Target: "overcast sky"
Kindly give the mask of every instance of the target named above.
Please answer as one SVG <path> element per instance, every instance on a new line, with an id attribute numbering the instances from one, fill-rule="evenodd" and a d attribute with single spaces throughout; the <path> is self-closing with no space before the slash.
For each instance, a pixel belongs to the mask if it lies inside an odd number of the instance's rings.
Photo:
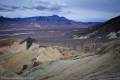
<path id="1" fill-rule="evenodd" d="M 70 19 L 78 21 L 96 21 L 102 21 L 107 20 L 113 17 L 118 16 L 120 15 L 120 0 L 0 0 L 0 16 L 11 17 L 24 17 L 41 16 L 45 16 L 56 15 L 63 16 Z"/>

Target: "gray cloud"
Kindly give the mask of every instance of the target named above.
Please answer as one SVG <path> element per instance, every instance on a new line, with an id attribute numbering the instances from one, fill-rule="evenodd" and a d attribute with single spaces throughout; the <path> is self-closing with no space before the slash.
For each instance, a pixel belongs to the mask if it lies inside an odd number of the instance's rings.
<path id="1" fill-rule="evenodd" d="M 52 12 L 56 11 L 54 12 L 58 12 L 62 11 L 62 9 L 66 7 L 67 6 L 65 6 L 61 4 L 54 4 L 50 2 L 44 1 L 38 1 L 38 5 L 37 3 L 36 5 L 32 7 L 32 9 L 43 10 L 54 11 Z"/>
<path id="2" fill-rule="evenodd" d="M 23 9 L 25 8 L 23 7 L 11 6 L 7 5 L 0 4 L 0 12 L 6 12 L 18 10 Z"/>
<path id="3" fill-rule="evenodd" d="M 47 10 L 48 8 L 44 6 L 39 5 L 37 6 L 32 7 L 32 9 L 43 10 Z"/>
<path id="4" fill-rule="evenodd" d="M 14 11 L 11 9 L 0 8 L 0 11 L 5 12 Z"/>
<path id="5" fill-rule="evenodd" d="M 22 10 L 33 10 L 34 9 L 42 11 L 44 10 L 51 11 L 59 12 L 63 9 L 62 8 L 66 7 L 61 5 L 55 4 L 51 4 L 50 2 L 40 1 L 39 1 L 35 4 L 30 6 L 22 5 L 24 6 L 14 5 L 0 4 L 0 12 L 2 12 L 7 11 L 5 12 L 9 11 L 7 12 L 11 11 Z"/>
<path id="6" fill-rule="evenodd" d="M 42 11 L 40 10 L 46 10 L 51 11 L 60 12 L 62 10 L 63 6 L 58 5 L 49 7 L 38 5 L 39 6 L 35 6 L 30 9 L 34 9 Z"/>
<path id="7" fill-rule="evenodd" d="M 93 10 L 107 12 L 120 12 L 120 0 L 66 0 L 66 2 L 69 7 L 76 8 L 79 10 L 82 9 Z"/>

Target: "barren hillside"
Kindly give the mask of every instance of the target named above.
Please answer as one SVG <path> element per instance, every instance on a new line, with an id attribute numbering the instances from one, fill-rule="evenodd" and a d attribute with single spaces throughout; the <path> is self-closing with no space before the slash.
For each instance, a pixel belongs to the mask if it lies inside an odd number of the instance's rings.
<path id="1" fill-rule="evenodd" d="M 29 48 L 31 49 L 26 50 L 26 43 L 22 44 L 19 44 L 20 40 L 15 40 L 15 41 L 11 43 L 11 41 L 6 41 L 11 45 L 7 45 L 3 44 L 2 45 L 0 49 L 0 73 L 1 79 L 5 79 L 9 78 L 13 79 L 15 78 L 19 80 L 20 79 L 25 79 L 25 78 L 33 80 L 119 80 L 120 78 L 120 74 L 119 76 L 120 71 L 119 66 L 120 68 L 120 59 L 119 61 L 120 55 L 120 41 L 118 38 L 117 40 L 113 40 L 105 44 L 100 48 L 99 48 L 95 54 L 91 53 L 84 53 L 76 51 L 73 49 L 66 48 L 55 46 L 41 46 L 35 43 Z"/>

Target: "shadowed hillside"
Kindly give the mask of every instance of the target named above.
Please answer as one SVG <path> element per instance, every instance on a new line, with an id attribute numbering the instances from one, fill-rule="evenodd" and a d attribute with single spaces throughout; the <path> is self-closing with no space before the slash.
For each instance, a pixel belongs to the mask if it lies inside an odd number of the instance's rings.
<path id="1" fill-rule="evenodd" d="M 120 16 L 113 18 L 109 20 L 102 24 L 97 25 L 97 26 L 87 30 L 87 31 L 81 34 L 79 33 L 76 34 L 76 38 L 77 37 L 81 39 L 82 37 L 85 38 L 107 38 L 111 39 L 112 38 L 116 38 L 120 36 Z"/>

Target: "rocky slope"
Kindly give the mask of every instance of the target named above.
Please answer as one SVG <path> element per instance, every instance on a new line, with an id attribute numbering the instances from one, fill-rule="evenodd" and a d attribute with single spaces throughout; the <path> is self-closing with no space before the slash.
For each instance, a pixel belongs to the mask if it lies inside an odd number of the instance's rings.
<path id="1" fill-rule="evenodd" d="M 75 34 L 74 39 L 81 39 L 94 38 L 107 38 L 111 39 L 115 38 L 120 37 L 120 16 L 118 16 L 116 17 L 111 19 L 102 24 L 97 25 L 97 26 L 90 30 L 85 33 L 82 34 L 84 35 L 76 35 Z"/>
<path id="2" fill-rule="evenodd" d="M 21 45 L 17 45 L 19 44 L 19 41 L 15 41 L 12 45 L 6 46 L 0 48 L 0 74 L 1 78 L 12 78 L 23 79 L 27 78 L 33 80 L 119 80 L 120 78 L 120 68 L 119 70 L 120 64 L 120 39 L 115 39 L 117 40 L 113 40 L 105 44 L 100 48 L 99 48 L 95 54 L 89 55 L 82 54 L 81 52 L 77 53 L 81 57 L 77 58 L 73 58 L 76 52 L 71 53 L 71 57 L 70 55 L 67 59 L 64 55 L 71 50 L 67 51 L 66 50 L 68 49 L 64 49 L 60 47 L 53 47 L 49 46 L 45 47 L 39 47 L 39 45 L 37 44 L 33 44 L 33 46 L 28 50 L 26 50 L 25 43 Z"/>

